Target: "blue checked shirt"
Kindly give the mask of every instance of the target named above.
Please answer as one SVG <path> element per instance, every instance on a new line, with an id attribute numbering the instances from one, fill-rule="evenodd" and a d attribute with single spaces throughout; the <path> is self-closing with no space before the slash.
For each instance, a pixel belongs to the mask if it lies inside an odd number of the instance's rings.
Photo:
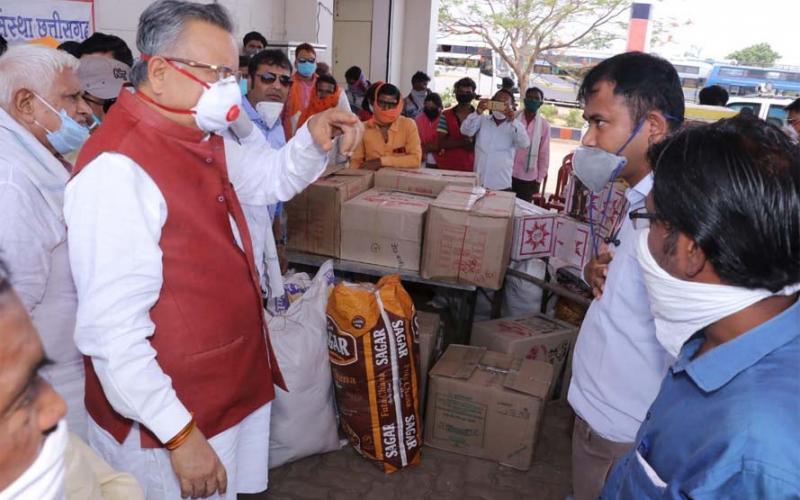
<path id="1" fill-rule="evenodd" d="M 602 499 L 686 498 L 703 499 L 800 499 L 800 300 L 791 307 L 762 325 L 693 359 L 705 339 L 701 332 L 684 345 L 680 357 L 670 370 L 638 433 L 634 447 L 613 469 L 603 490 Z"/>

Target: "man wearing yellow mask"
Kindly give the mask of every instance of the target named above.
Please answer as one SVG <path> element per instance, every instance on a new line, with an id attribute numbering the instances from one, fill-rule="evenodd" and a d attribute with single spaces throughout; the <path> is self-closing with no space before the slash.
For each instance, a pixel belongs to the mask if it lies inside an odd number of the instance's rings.
<path id="1" fill-rule="evenodd" d="M 353 154 L 351 166 L 355 168 L 363 168 L 373 170 L 377 170 L 383 167 L 404 168 L 419 168 L 422 156 L 420 141 L 416 124 L 412 119 L 400 116 L 403 106 L 403 102 L 399 89 L 391 84 L 379 84 L 373 104 L 374 114 L 373 118 L 366 122 L 363 139 Z"/>

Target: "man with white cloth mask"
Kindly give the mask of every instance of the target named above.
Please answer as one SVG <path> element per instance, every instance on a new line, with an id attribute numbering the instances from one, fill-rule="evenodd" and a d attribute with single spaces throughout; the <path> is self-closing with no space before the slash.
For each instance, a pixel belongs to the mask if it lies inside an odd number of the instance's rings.
<path id="1" fill-rule="evenodd" d="M 671 367 L 637 435 L 634 448 L 613 468 L 601 498 L 641 499 L 646 498 L 796 498 L 800 491 L 800 371 L 800 301 L 800 151 L 779 128 L 755 118 L 738 117 L 687 129 L 648 151 L 655 171 L 654 187 L 645 207 L 630 215 L 639 230 L 637 250 L 653 312 L 658 340 L 677 360 Z"/>
<path id="2" fill-rule="evenodd" d="M 65 402 L 42 377 L 41 370 L 49 363 L 40 340 L 21 300 L 13 290 L 4 264 L 0 262 L 0 499 L 33 499 L 52 500 L 64 498 L 64 455 L 68 440 L 67 424 L 64 419 L 67 409 Z"/>
<path id="3" fill-rule="evenodd" d="M 286 144 L 286 138 L 281 117 L 291 84 L 292 65 L 285 53 L 277 49 L 261 50 L 251 57 L 248 69 L 250 84 L 250 90 L 242 101 L 242 107 L 256 127 L 264 134 L 271 148 L 280 149 Z M 264 295 L 271 306 L 276 304 L 284 295 L 283 283 L 281 270 L 284 265 L 279 259 L 285 255 L 286 247 L 285 237 L 287 229 L 282 222 L 286 218 L 281 216 L 284 204 L 280 202 L 269 206 L 253 205 L 243 202 L 242 206 L 252 238 L 255 258 Z"/>
<path id="4" fill-rule="evenodd" d="M 90 416 L 89 441 L 115 468 L 134 474 L 151 500 L 190 497 L 236 498 L 237 494 L 261 494 L 267 487 L 270 405 L 277 387 L 285 388 L 265 324 L 262 296 L 249 232 L 241 204 L 267 205 L 292 198 L 323 172 L 334 134 L 342 133 L 343 151 L 352 151 L 360 138 L 360 121 L 348 111 L 332 110 L 313 116 L 280 151 L 273 150 L 241 109 L 241 91 L 236 79 L 239 57 L 231 19 L 223 5 L 170 0 L 151 2 L 139 19 L 136 43 L 142 57 L 131 69 L 132 92 L 123 92 L 97 132 L 85 143 L 65 195 L 65 216 L 69 229 L 70 259 L 79 299 L 76 344 L 86 356 L 86 405 Z"/>
<path id="5" fill-rule="evenodd" d="M 64 400 L 42 376 L 42 368 L 53 362 L 46 357 L 42 344 L 23 303 L 11 287 L 8 270 L 4 262 L 0 261 L 0 500 L 102 500 L 138 500 L 143 498 L 141 490 L 132 476 L 115 472 L 76 436 L 69 433 L 67 423 L 64 417 L 67 410 Z"/>
<path id="6" fill-rule="evenodd" d="M 84 369 L 82 356 L 73 340 L 78 302 L 69 262 L 66 226 L 63 215 L 63 197 L 72 166 L 64 157 L 80 148 L 89 136 L 89 130 L 79 123 L 92 116 L 91 109 L 81 96 L 81 85 L 76 72 L 80 62 L 66 52 L 38 45 L 12 46 L 0 59 L 0 250 L 11 272 L 11 281 L 42 339 L 46 353 L 54 363 L 42 368 L 41 374 L 67 402 L 69 428 L 86 440 L 88 419 L 84 403 Z"/>

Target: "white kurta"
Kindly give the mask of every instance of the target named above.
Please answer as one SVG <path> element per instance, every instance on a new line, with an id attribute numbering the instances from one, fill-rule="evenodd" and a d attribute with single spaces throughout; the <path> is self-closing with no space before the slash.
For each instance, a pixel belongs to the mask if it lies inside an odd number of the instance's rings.
<path id="1" fill-rule="evenodd" d="M 69 265 L 66 228 L 62 214 L 63 194 L 69 175 L 65 167 L 36 138 L 0 109 L 0 246 L 1 256 L 10 269 L 12 285 L 24 304 L 43 342 L 45 353 L 55 363 L 41 370 L 42 375 L 66 401 L 68 408 L 67 421 L 70 430 L 85 440 L 87 435 L 87 416 L 84 404 L 84 370 L 82 357 L 73 340 L 77 306 L 77 297 Z"/>
<path id="2" fill-rule="evenodd" d="M 498 125 L 494 120 L 491 114 L 480 114 L 476 112 L 470 114 L 463 122 L 460 129 L 461 133 L 469 137 L 476 136 L 475 143 L 475 171 L 482 186 L 489 189 L 502 190 L 512 188 L 512 173 L 515 156 L 517 149 L 530 147 L 530 139 L 524 126 L 517 120 L 505 120 Z"/>
<path id="3" fill-rule="evenodd" d="M 65 196 L 65 216 L 69 229 L 70 257 L 79 299 L 79 305 L 75 338 L 79 349 L 90 357 L 106 396 L 114 409 L 122 415 L 146 426 L 163 442 L 168 441 L 190 421 L 190 415 L 175 393 L 168 375 L 158 365 L 155 351 L 148 340 L 155 328 L 148 313 L 158 299 L 163 282 L 160 240 L 161 230 L 168 216 L 166 201 L 157 186 L 142 168 L 129 158 L 120 154 L 104 153 L 91 162 L 68 185 Z M 302 127 L 295 138 L 279 151 L 270 149 L 262 134 L 255 129 L 240 145 L 228 137 L 224 138 L 228 175 L 242 204 L 266 205 L 289 199 L 315 180 L 325 169 L 327 154 L 315 145 L 306 127 Z M 233 235 L 238 245 L 242 245 L 235 222 L 231 219 Z M 97 434 L 97 425 L 91 422 L 90 443 Z M 260 453 L 266 456 L 269 442 L 265 440 Z M 124 469 L 138 476 L 142 471 Z M 116 466 L 113 455 L 105 457 Z M 136 477 L 142 482 L 148 478 Z"/>

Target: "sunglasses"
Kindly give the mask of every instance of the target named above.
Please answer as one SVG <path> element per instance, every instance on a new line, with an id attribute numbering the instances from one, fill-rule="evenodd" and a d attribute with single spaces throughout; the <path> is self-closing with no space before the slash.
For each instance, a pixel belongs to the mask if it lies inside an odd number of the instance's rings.
<path id="1" fill-rule="evenodd" d="M 398 101 L 378 101 L 378 105 L 381 109 L 386 110 L 390 110 L 396 108 L 398 105 Z"/>
<path id="2" fill-rule="evenodd" d="M 288 87 L 291 85 L 292 79 L 289 75 L 277 75 L 273 73 L 269 72 L 264 72 L 256 75 L 260 78 L 261 82 L 267 85 L 273 85 L 277 79 L 283 87 Z"/>

